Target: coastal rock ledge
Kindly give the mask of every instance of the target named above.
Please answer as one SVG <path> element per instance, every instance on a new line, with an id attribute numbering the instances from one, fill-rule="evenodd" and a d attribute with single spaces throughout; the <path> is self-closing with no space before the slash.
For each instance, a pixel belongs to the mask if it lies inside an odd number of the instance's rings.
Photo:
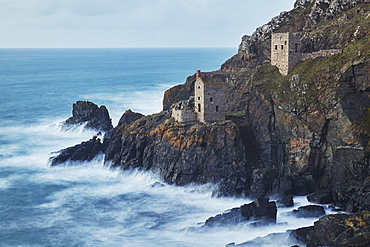
<path id="1" fill-rule="evenodd" d="M 119 167 L 123 169 L 140 168 L 146 170 L 151 170 L 161 176 L 165 182 L 171 184 L 184 185 L 192 182 L 205 183 L 211 182 L 218 183 L 223 179 L 230 178 L 237 180 L 247 176 L 244 147 L 239 132 L 238 126 L 231 121 L 225 121 L 209 124 L 204 124 L 197 122 L 182 124 L 173 120 L 167 110 L 160 113 L 143 117 L 130 124 L 117 127 L 107 134 L 104 139 L 104 143 L 108 143 L 105 156 L 105 162 L 111 162 L 111 167 Z"/>

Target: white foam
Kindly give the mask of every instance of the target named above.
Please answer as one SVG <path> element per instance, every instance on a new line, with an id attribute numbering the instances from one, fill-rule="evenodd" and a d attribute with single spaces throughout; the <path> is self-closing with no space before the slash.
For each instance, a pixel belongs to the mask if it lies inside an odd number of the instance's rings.
<path id="1" fill-rule="evenodd" d="M 9 229 L 22 231 L 34 227 L 45 230 L 57 228 L 62 225 L 64 230 L 53 236 L 53 245 L 61 245 L 66 237 L 87 246 L 122 246 L 123 242 L 130 246 L 223 246 L 228 243 L 233 242 L 240 243 L 275 232 L 284 232 L 289 229 L 311 225 L 318 219 L 312 218 L 304 219 L 291 216 L 285 213 L 294 209 L 308 204 L 306 197 L 295 197 L 295 207 L 278 210 L 278 224 L 264 227 L 253 228 L 243 225 L 200 229 L 200 225 L 210 217 L 221 213 L 228 209 L 240 206 L 251 201 L 247 199 L 225 198 L 212 198 L 213 185 L 192 185 L 181 187 L 163 184 L 159 177 L 151 173 L 138 170 L 128 171 L 115 170 L 109 169 L 109 165 L 103 165 L 103 156 L 99 156 L 90 162 L 73 162 L 66 166 L 49 167 L 46 165 L 51 152 L 77 144 L 92 137 L 95 132 L 85 130 L 82 125 L 67 129 L 59 124 L 59 120 L 46 120 L 31 126 L 6 127 L 0 128 L 0 134 L 6 137 L 11 143 L 5 147 L 12 147 L 3 155 L 2 162 L 6 166 L 19 168 L 22 166 L 33 172 L 31 176 L 29 173 L 11 175 L 0 180 L 0 189 L 7 190 L 20 181 L 27 181 L 31 184 L 48 185 L 57 186 L 39 204 L 33 206 L 33 210 L 44 213 L 27 216 L 23 220 L 28 221 L 24 226 L 18 222 L 5 226 Z"/>

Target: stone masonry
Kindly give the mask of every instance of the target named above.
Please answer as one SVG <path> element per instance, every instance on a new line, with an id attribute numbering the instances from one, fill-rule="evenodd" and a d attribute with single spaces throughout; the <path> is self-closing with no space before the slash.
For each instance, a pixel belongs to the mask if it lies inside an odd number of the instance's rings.
<path id="1" fill-rule="evenodd" d="M 225 84 L 221 81 L 217 80 L 217 73 L 219 72 L 202 73 L 198 70 L 196 72 L 196 80 L 194 86 L 194 97 L 190 97 L 190 100 L 181 101 L 175 104 L 172 108 L 172 116 L 175 120 L 180 122 L 199 121 L 204 123 L 206 122 L 225 121 Z"/>
<path id="2" fill-rule="evenodd" d="M 278 67 L 279 70 L 282 75 L 287 75 L 292 68 L 300 61 L 301 57 L 300 48 L 301 44 L 299 35 L 296 33 L 273 33 L 271 40 L 271 64 Z"/>
<path id="3" fill-rule="evenodd" d="M 197 114 L 198 121 L 203 122 L 208 122 L 221 121 L 225 120 L 225 95 L 224 84 L 220 82 L 216 82 L 206 76 L 202 76 L 200 71 L 198 70 L 196 74 L 196 80 L 194 88 L 195 100 L 195 110 Z"/>

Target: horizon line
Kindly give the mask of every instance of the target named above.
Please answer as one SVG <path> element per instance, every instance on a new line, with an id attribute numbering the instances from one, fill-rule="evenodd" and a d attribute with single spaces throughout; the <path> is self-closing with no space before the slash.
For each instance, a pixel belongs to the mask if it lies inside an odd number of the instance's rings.
<path id="1" fill-rule="evenodd" d="M 227 46 L 223 47 L 0 47 L 0 49 L 219 49 L 227 48 L 234 49 L 238 49 L 235 47 Z"/>

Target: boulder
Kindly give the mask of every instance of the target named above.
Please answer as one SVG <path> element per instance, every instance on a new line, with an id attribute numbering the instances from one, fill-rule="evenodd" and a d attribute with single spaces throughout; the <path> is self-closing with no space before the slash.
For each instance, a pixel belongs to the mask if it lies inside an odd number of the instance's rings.
<path id="1" fill-rule="evenodd" d="M 92 102 L 86 101 L 78 101 L 73 104 L 72 116 L 64 122 L 67 124 L 81 124 L 86 123 L 86 128 L 94 129 L 100 131 L 108 131 L 113 128 L 109 114 L 107 109 L 104 105 L 99 107 Z"/>
<path id="2" fill-rule="evenodd" d="M 292 195 L 278 195 L 277 198 L 276 202 L 279 207 L 290 207 L 294 206 L 294 202 L 293 197 Z"/>
<path id="3" fill-rule="evenodd" d="M 249 204 L 246 204 L 241 207 L 241 214 L 249 220 L 258 220 L 262 219 L 275 223 L 276 221 L 277 209 L 276 204 L 273 200 L 270 203 L 269 198 L 258 198 L 253 202 Z"/>
<path id="4" fill-rule="evenodd" d="M 264 225 L 272 223 L 276 223 L 276 219 L 277 211 L 276 205 L 274 201 L 270 202 L 268 198 L 258 198 L 253 202 L 248 204 L 244 204 L 243 206 L 226 211 L 222 214 L 217 215 L 206 220 L 204 226 L 208 226 L 211 227 L 215 226 L 234 225 L 244 222 L 251 221 L 255 221 L 256 225 L 261 226 L 259 225 Z"/>
<path id="5" fill-rule="evenodd" d="M 295 215 L 297 217 L 307 218 L 308 217 L 319 217 L 325 215 L 325 211 L 323 206 L 313 205 L 307 205 L 309 206 L 304 206 L 300 207 L 296 210 L 293 210 L 293 215 Z"/>
<path id="6" fill-rule="evenodd" d="M 290 233 L 290 238 L 298 240 L 308 246 L 346 246 L 361 247 L 370 246 L 370 211 L 363 211 L 352 214 L 337 214 L 324 216 L 314 223 L 314 226 L 302 228 L 295 230 Z"/>
<path id="7" fill-rule="evenodd" d="M 248 219 L 243 216 L 242 216 L 240 207 L 238 208 L 234 208 L 230 210 L 228 210 L 221 214 L 219 214 L 206 220 L 204 226 L 212 227 L 219 226 L 235 225 L 240 223 L 242 222 L 246 222 L 247 220 Z"/>
<path id="8" fill-rule="evenodd" d="M 120 119 L 117 127 L 120 126 L 130 124 L 144 116 L 143 114 L 135 112 L 132 112 L 131 109 L 127 109 L 123 114 Z"/>
<path id="9" fill-rule="evenodd" d="M 311 194 L 307 196 L 308 201 L 312 203 L 325 204 L 329 204 L 333 202 L 333 198 L 330 190 L 322 190 Z"/>
<path id="10" fill-rule="evenodd" d="M 100 153 L 104 151 L 104 146 L 101 142 L 100 138 L 94 137 L 88 141 L 82 143 L 69 148 L 63 149 L 57 152 L 58 154 L 55 156 L 50 158 L 51 166 L 54 166 L 59 165 L 68 161 L 90 161 Z"/>

